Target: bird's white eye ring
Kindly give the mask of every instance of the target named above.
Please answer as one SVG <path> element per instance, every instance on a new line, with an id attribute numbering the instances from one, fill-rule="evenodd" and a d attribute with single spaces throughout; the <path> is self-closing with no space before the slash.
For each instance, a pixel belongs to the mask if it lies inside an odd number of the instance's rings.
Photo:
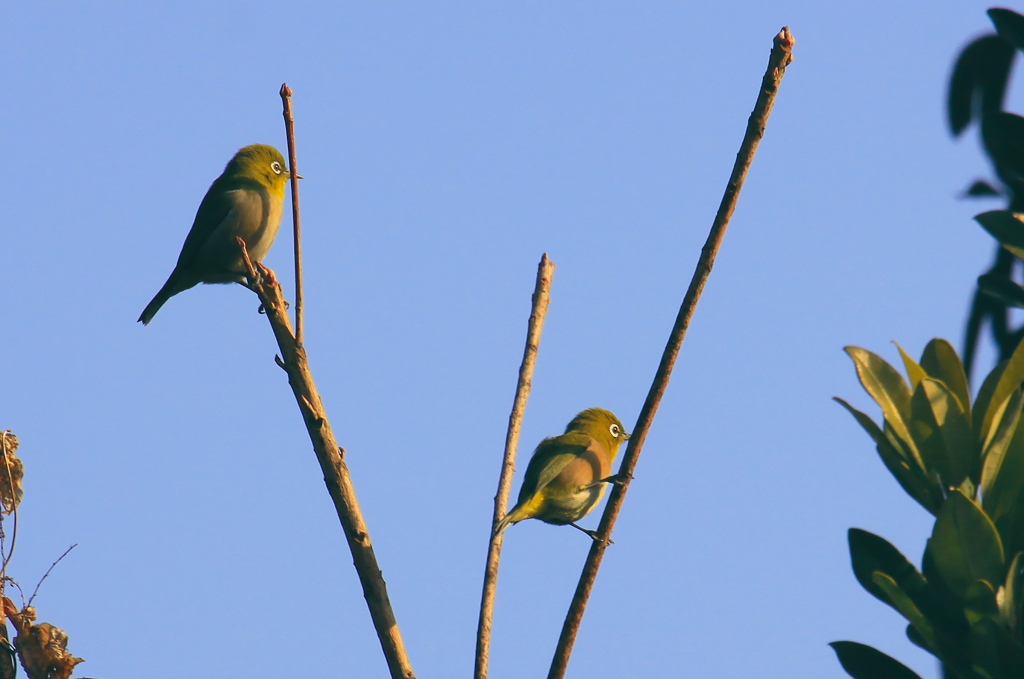
<path id="1" fill-rule="evenodd" d="M 618 424 L 612 424 L 610 426 L 609 431 L 614 438 L 618 438 L 621 434 L 621 430 Z"/>
<path id="2" fill-rule="evenodd" d="M 273 161 L 270 166 L 274 173 L 280 175 L 283 171 L 280 163 L 276 161 Z"/>

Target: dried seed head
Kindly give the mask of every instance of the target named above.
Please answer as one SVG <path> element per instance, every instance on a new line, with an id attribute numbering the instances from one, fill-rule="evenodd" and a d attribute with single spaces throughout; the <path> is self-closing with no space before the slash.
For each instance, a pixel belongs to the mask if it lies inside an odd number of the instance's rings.
<path id="1" fill-rule="evenodd" d="M 24 473 L 23 462 L 14 454 L 19 445 L 17 437 L 10 430 L 0 431 L 0 500 L 3 514 L 11 514 L 20 502 L 23 496 L 22 480 Z"/>

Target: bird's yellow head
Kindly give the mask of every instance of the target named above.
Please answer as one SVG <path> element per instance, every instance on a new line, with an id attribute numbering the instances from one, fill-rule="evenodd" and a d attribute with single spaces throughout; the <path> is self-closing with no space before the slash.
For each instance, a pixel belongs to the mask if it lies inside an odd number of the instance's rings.
<path id="1" fill-rule="evenodd" d="M 566 427 L 566 433 L 575 431 L 583 433 L 594 439 L 608 450 L 612 456 L 615 456 L 622 442 L 630 439 L 630 434 L 626 432 L 620 420 L 610 411 L 599 408 L 591 408 L 578 413 Z"/>
<path id="2" fill-rule="evenodd" d="M 283 155 L 275 148 L 269 145 L 255 144 L 241 148 L 228 163 L 222 176 L 237 179 L 247 179 L 256 181 L 268 188 L 282 195 L 286 184 L 291 175 Z"/>

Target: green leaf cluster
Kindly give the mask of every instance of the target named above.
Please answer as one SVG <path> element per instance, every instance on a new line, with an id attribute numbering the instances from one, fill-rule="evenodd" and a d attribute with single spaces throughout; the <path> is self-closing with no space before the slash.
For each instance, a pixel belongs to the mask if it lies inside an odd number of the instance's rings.
<path id="1" fill-rule="evenodd" d="M 1019 258 L 1024 259 L 1024 215 L 1007 210 L 994 210 L 977 215 L 974 219 L 1008 251 Z M 1024 287 L 1009 278 L 989 273 L 979 277 L 978 284 L 982 291 L 1010 307 L 1024 307 Z M 1020 138 L 1018 145 L 1024 149 L 1024 118 L 1020 118 L 1016 137 Z M 1019 158 L 1020 165 L 1024 166 L 1024 152 L 1014 155 Z"/>
<path id="2" fill-rule="evenodd" d="M 855 527 L 848 534 L 854 576 L 868 592 L 907 619 L 909 640 L 938 657 L 950 679 L 1007 679 L 1024 677 L 1024 597 L 1021 593 L 1024 565 L 1024 429 L 1020 422 L 1024 398 L 1024 344 L 987 376 L 973 402 L 961 359 L 946 340 L 936 339 L 929 342 L 918 362 L 899 348 L 906 377 L 879 356 L 862 348 L 847 347 L 862 385 L 882 410 L 882 424 L 837 398 L 874 440 L 881 459 L 907 493 L 936 517 L 919 570 L 886 539 Z M 908 678 L 919 676 L 894 659 L 864 644 L 842 641 L 831 644 L 845 670 L 856 679 Z"/>

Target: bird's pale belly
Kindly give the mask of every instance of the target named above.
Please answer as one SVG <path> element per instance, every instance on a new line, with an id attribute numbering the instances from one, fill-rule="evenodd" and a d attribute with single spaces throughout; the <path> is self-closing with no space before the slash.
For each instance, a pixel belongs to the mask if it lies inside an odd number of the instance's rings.
<path id="1" fill-rule="evenodd" d="M 542 521 L 552 524 L 563 525 L 577 521 L 587 515 L 600 500 L 605 490 L 605 484 L 600 484 L 594 487 L 586 489 L 570 495 L 563 495 L 557 498 L 546 497 L 541 510 L 536 517 Z"/>

